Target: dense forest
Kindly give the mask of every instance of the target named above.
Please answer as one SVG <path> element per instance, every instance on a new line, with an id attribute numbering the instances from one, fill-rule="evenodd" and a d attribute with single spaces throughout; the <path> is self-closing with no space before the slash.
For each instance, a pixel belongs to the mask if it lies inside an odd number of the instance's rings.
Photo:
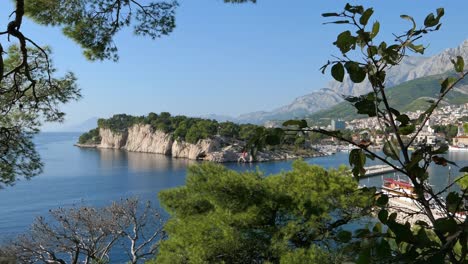
<path id="1" fill-rule="evenodd" d="M 94 144 L 99 143 L 101 139 L 99 135 L 99 128 L 106 128 L 118 133 L 124 132 L 133 125 L 140 124 L 150 125 L 154 130 L 158 130 L 167 133 L 172 133 L 176 139 L 183 140 L 187 142 L 195 144 L 201 139 L 205 139 L 217 135 L 228 138 L 236 139 L 245 141 L 252 137 L 256 129 L 260 126 L 249 124 L 236 124 L 232 122 L 219 122 L 215 120 L 182 116 L 183 115 L 173 116 L 167 112 L 161 112 L 160 114 L 150 113 L 146 116 L 134 116 L 123 114 L 115 115 L 108 119 L 98 119 L 98 128 L 93 129 L 88 132 L 81 135 L 79 139 L 79 144 Z"/>

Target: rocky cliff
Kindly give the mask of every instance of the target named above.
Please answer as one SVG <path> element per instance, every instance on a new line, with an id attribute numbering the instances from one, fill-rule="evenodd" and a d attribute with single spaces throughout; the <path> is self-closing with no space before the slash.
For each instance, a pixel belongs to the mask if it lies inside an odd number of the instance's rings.
<path id="1" fill-rule="evenodd" d="M 210 139 L 201 139 L 195 145 L 184 141 L 174 139 L 172 134 L 155 130 L 149 125 L 138 124 L 140 125 L 134 125 L 125 131 L 121 132 L 116 132 L 100 127 L 99 132 L 101 139 L 101 143 L 92 145 L 76 144 L 76 146 L 82 147 L 120 149 L 135 152 L 140 152 L 161 154 L 171 156 L 175 158 L 185 158 L 193 160 L 202 160 L 222 163 L 223 162 L 236 162 L 242 160 L 242 150 L 245 145 L 242 141 L 227 139 L 220 137 L 214 137 Z M 265 161 L 291 159 L 302 157 L 308 157 L 313 156 L 313 151 L 300 155 L 295 154 L 290 151 L 265 151 L 258 154 L 256 161 Z M 252 160 L 247 154 L 244 158 L 247 162 Z"/>

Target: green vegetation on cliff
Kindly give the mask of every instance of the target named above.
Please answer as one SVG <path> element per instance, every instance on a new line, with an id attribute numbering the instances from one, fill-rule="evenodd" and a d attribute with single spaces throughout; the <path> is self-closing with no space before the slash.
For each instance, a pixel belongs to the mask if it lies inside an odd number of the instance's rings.
<path id="1" fill-rule="evenodd" d="M 82 134 L 79 138 L 78 143 L 81 144 L 99 144 L 101 140 L 101 136 L 99 134 L 99 129 L 97 128 L 93 129 L 92 128 L 89 132 L 85 133 Z"/>
<path id="2" fill-rule="evenodd" d="M 150 125 L 154 130 L 158 130 L 167 133 L 173 133 L 175 139 L 179 139 L 191 143 L 196 143 L 201 139 L 205 139 L 217 135 L 229 138 L 241 140 L 248 140 L 259 126 L 248 124 L 236 124 L 232 122 L 219 122 L 215 120 L 188 117 L 180 115 L 174 116 L 167 112 L 163 112 L 159 114 L 150 113 L 146 116 L 133 116 L 125 114 L 119 114 L 107 119 L 98 119 L 98 128 L 89 131 L 80 136 L 79 141 L 80 144 L 96 144 L 100 142 L 99 132 L 99 128 L 108 129 L 116 133 L 122 133 L 132 126 L 137 124 Z"/>

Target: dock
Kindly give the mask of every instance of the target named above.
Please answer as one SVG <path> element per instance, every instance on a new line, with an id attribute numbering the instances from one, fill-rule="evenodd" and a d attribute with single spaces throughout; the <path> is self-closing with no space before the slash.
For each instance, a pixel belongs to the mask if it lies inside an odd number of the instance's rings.
<path id="1" fill-rule="evenodd" d="M 396 171 L 394 168 L 388 165 L 376 165 L 372 166 L 364 167 L 365 171 L 366 169 L 366 174 L 362 177 L 369 177 L 381 175 L 394 172 Z"/>

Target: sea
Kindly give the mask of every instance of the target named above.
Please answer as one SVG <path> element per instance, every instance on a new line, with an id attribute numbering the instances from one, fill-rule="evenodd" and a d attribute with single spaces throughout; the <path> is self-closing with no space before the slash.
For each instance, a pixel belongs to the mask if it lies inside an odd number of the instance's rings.
<path id="1" fill-rule="evenodd" d="M 184 185 L 187 166 L 198 162 L 185 159 L 175 159 L 159 154 L 138 153 L 107 149 L 87 149 L 75 147 L 80 133 L 41 133 L 36 136 L 34 141 L 44 163 L 44 169 L 43 173 L 28 180 L 19 180 L 14 186 L 10 186 L 0 189 L 0 240 L 14 237 L 21 233 L 26 232 L 36 217 L 41 216 L 46 216 L 50 209 L 86 204 L 96 206 L 104 206 L 123 198 L 136 196 L 141 200 L 150 200 L 157 208 L 159 204 L 157 196 L 159 191 L 179 186 Z M 291 169 L 292 160 L 249 164 L 228 163 L 224 166 L 237 171 L 260 170 L 266 175 L 274 174 Z M 437 166 L 430 166 L 430 182 L 436 190 L 443 188 L 449 181 L 460 175 L 459 168 L 452 165 L 447 167 Z M 335 168 L 342 164 L 348 165 L 348 153 L 340 152 L 335 155 L 305 159 L 306 162 L 328 168 Z M 450 152 L 444 156 L 450 160 L 456 162 L 459 167 L 468 166 L 468 152 Z M 376 176 L 360 180 L 360 184 L 368 186 L 381 186 L 383 177 Z M 392 173 L 384 177 L 395 177 Z"/>

